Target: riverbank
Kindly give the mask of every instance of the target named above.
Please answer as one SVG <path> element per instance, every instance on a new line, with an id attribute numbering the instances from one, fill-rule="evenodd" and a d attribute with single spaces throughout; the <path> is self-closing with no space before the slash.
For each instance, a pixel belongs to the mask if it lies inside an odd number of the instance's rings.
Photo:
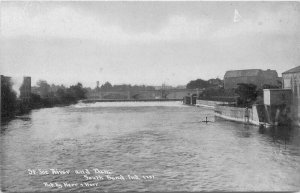
<path id="1" fill-rule="evenodd" d="M 202 107 L 214 110 L 216 116 L 223 119 L 237 122 L 246 124 L 259 125 L 263 125 L 264 127 L 279 126 L 295 126 L 300 127 L 296 124 L 289 118 L 287 114 L 284 114 L 285 110 L 280 110 L 279 113 L 273 113 L 279 110 L 277 107 L 269 108 L 262 104 L 255 104 L 248 108 L 237 107 L 231 102 L 215 101 L 197 100 L 195 106 Z"/>
<path id="2" fill-rule="evenodd" d="M 215 115 L 216 116 L 227 120 L 234 121 L 246 124 L 251 124 L 256 125 L 265 124 L 265 125 L 268 123 L 261 123 L 259 120 L 259 115 L 258 115 L 256 106 L 254 106 L 251 108 L 246 108 L 234 107 L 222 105 L 216 105 L 214 109 Z"/>
<path id="3" fill-rule="evenodd" d="M 196 105 L 194 106 L 208 108 L 214 110 L 215 116 L 226 120 L 233 121 L 246 124 L 260 125 L 259 118 L 257 111 L 257 108 L 254 107 L 254 109 L 252 108 L 247 109 L 239 107 L 235 107 L 231 105 L 235 104 L 232 102 L 216 101 L 200 100 L 196 100 Z"/>
<path id="4" fill-rule="evenodd" d="M 32 110 L 39 109 L 51 108 L 58 107 L 64 107 L 79 103 L 78 102 L 77 100 L 76 102 L 60 103 L 48 105 L 42 104 L 30 104 L 32 105 L 25 107 L 27 108 L 18 106 L 15 110 L 15 111 L 9 114 L 9 116 L 1 116 L 1 125 L 6 124 L 9 122 L 22 116 L 28 115 Z"/>
<path id="5" fill-rule="evenodd" d="M 259 115 L 256 106 L 248 109 L 232 106 L 236 103 L 232 102 L 218 101 L 200 100 L 198 99 L 194 102 L 197 103 L 193 106 L 201 107 L 214 110 L 214 114 L 218 117 L 226 120 L 233 121 L 241 123 L 257 125 L 263 124 L 259 122 Z"/>

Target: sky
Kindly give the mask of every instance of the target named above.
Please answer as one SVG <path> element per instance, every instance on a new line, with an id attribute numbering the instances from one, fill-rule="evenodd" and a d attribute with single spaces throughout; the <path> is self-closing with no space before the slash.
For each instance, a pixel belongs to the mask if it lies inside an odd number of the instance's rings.
<path id="1" fill-rule="evenodd" d="M 191 80 L 199 79 L 222 78 L 227 70 L 253 69 L 276 69 L 280 77 L 282 72 L 300 65 L 300 2 L 211 2 L 192 1 L 120 2 L 113 1 L 71 2 L 9 2 L 1 1 L 0 18 L 1 23 L 0 30 L 1 34 L 0 43 L 0 74 L 15 77 L 19 83 L 23 76 L 32 76 L 32 86 L 41 78 L 49 83 L 62 84 L 67 86 L 81 82 L 84 86 L 95 87 L 98 80 L 102 84 L 107 81 L 113 84 L 133 84 L 160 85 L 164 83 L 168 85 L 185 85 Z M 234 21 L 234 15 L 235 9 L 240 14 L 238 21 Z"/>

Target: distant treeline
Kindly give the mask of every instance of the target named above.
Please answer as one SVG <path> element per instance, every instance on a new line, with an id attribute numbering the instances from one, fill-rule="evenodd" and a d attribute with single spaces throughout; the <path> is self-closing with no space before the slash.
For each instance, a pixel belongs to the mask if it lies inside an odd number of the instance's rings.
<path id="1" fill-rule="evenodd" d="M 50 86 L 46 81 L 42 80 L 38 81 L 37 86 L 32 88 L 29 102 L 24 102 L 20 99 L 17 98 L 17 94 L 12 88 L 13 84 L 10 80 L 1 76 L 1 117 L 5 118 L 9 118 L 14 116 L 20 114 L 27 112 L 31 109 L 58 106 L 69 105 L 77 102 L 77 101 L 85 98 L 85 94 L 87 91 L 87 89 L 82 87 L 81 83 L 68 87 L 62 86 L 64 85 L 58 86 L 53 84 Z"/>
<path id="2" fill-rule="evenodd" d="M 17 97 L 17 93 L 12 89 L 13 85 L 9 77 L 1 76 L 1 117 L 12 117 L 16 115 L 28 112 L 31 109 L 51 107 L 68 105 L 76 103 L 80 100 L 86 98 L 87 93 L 93 90 L 92 88 L 84 88 L 81 83 L 67 87 L 63 85 L 48 84 L 46 80 L 39 80 L 35 86 L 31 87 L 31 93 L 29 102 L 24 102 L 19 98 Z M 109 82 L 105 82 L 104 84 L 100 86 L 95 88 L 101 91 L 126 91 L 149 90 L 155 90 L 155 87 L 151 86 L 139 85 L 129 85 L 131 84 L 113 85 Z"/>
<path id="3" fill-rule="evenodd" d="M 103 85 L 99 86 L 100 91 L 131 91 L 148 90 L 155 90 L 155 87 L 151 86 L 139 85 L 123 84 L 119 85 L 113 85 L 109 82 L 105 82 Z"/>
<path id="4" fill-rule="evenodd" d="M 187 89 L 202 89 L 216 87 L 223 87 L 223 81 L 221 79 L 217 78 L 216 79 L 212 79 L 206 80 L 201 79 L 191 80 L 186 86 Z"/>
<path id="5" fill-rule="evenodd" d="M 41 80 L 37 82 L 37 86 L 33 87 L 32 86 L 31 95 L 31 108 L 36 108 L 49 107 L 61 105 L 67 105 L 75 103 L 79 100 L 87 98 L 85 96 L 85 95 L 87 91 L 87 88 L 83 88 L 82 84 L 78 83 L 69 87 L 66 87 L 62 85 L 53 85 L 55 84 L 49 85 L 45 80 Z"/>

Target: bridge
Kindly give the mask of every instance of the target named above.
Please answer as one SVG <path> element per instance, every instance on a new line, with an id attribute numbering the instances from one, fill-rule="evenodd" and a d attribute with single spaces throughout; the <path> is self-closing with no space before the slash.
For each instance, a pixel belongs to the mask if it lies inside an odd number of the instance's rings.
<path id="1" fill-rule="evenodd" d="M 200 89 L 173 89 L 147 90 L 143 90 L 131 91 L 127 90 L 123 91 L 102 91 L 99 89 L 95 89 L 88 93 L 87 94 L 87 99 L 82 101 L 84 102 L 91 101 L 96 101 L 100 102 L 105 101 L 155 101 L 163 101 L 178 100 L 176 101 L 182 100 L 184 96 L 195 94 L 198 95 L 203 91 Z"/>

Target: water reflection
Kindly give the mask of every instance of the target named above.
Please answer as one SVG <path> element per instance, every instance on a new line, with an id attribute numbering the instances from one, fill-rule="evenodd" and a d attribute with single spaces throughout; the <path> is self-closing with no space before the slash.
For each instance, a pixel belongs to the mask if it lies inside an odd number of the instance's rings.
<path id="1" fill-rule="evenodd" d="M 258 130 L 260 134 L 268 135 L 268 136 L 272 137 L 273 141 L 277 141 L 292 142 L 297 142 L 293 139 L 297 139 L 299 136 L 299 129 L 298 127 L 286 126 L 275 126 L 268 128 L 263 127 L 265 126 L 259 126 L 259 130 Z"/>

